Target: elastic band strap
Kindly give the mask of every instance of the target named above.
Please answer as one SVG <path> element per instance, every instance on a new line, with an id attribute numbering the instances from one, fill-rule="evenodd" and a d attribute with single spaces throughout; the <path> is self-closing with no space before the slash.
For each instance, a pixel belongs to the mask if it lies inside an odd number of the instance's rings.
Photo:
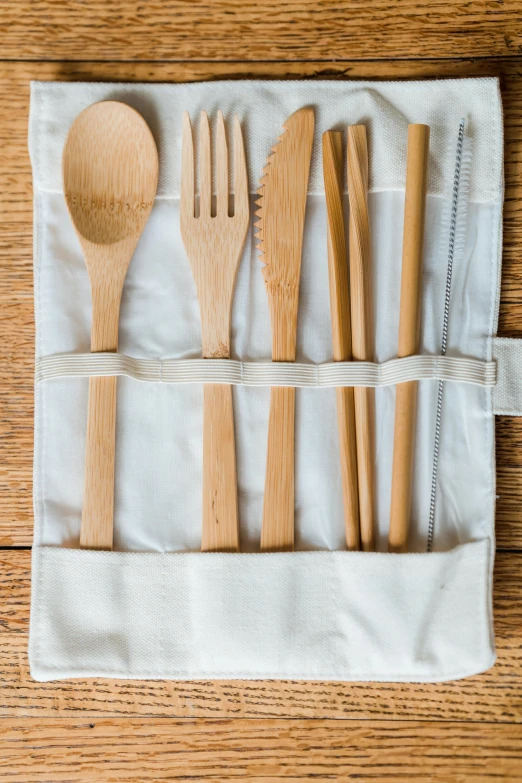
<path id="1" fill-rule="evenodd" d="M 387 361 L 381 364 L 366 362 L 333 362 L 321 364 L 274 362 L 246 362 L 224 359 L 195 359 L 181 360 L 139 359 L 120 354 L 102 353 L 98 354 L 59 354 L 38 359 L 36 363 L 36 381 L 68 377 L 113 376 L 127 376 L 139 381 L 157 383 L 218 383 L 249 386 L 337 387 L 348 386 L 380 387 L 409 381 L 430 379 L 459 382 L 491 387 L 496 384 L 496 363 L 476 359 L 444 356 L 414 356 Z"/>

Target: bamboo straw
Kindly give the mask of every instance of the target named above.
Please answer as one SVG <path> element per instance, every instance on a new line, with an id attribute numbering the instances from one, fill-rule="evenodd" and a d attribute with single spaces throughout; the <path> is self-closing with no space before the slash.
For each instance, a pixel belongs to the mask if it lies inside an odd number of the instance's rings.
<path id="1" fill-rule="evenodd" d="M 343 162 L 342 133 L 337 131 L 328 131 L 323 134 L 323 170 L 327 210 L 328 232 L 328 261 L 333 348 L 333 357 L 335 361 L 349 361 L 351 357 L 350 301 L 343 206 Z M 338 387 L 336 391 L 340 455 L 347 550 L 356 550 L 360 549 L 359 512 L 354 401 L 354 392 L 352 387 Z"/>
<path id="2" fill-rule="evenodd" d="M 350 208 L 349 239 L 352 343 L 353 360 L 369 361 L 373 359 L 372 342 L 373 338 L 370 278 L 370 237 L 367 192 L 368 188 L 368 155 L 366 127 L 362 125 L 348 126 L 348 188 Z M 363 551 L 374 550 L 375 538 L 374 457 L 374 389 L 366 387 L 354 387 L 359 503 L 360 534 Z"/>
<path id="3" fill-rule="evenodd" d="M 422 261 L 429 140 L 430 130 L 428 125 L 412 124 L 408 126 L 408 142 L 401 287 L 398 356 L 402 357 L 417 354 L 419 343 L 420 321 L 420 298 L 422 274 Z M 397 384 L 395 421 L 389 539 L 389 550 L 393 552 L 404 552 L 407 548 L 411 501 L 416 417 L 417 381 Z"/>

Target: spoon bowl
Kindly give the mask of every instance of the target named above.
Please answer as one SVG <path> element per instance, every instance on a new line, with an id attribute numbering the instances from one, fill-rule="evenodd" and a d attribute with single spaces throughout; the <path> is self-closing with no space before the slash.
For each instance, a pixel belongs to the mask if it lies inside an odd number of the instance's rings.
<path id="1" fill-rule="evenodd" d="M 156 147 L 151 131 L 139 113 L 125 104 L 113 101 L 105 101 L 91 105 L 78 116 L 70 129 L 63 152 L 63 179 L 66 202 L 77 233 L 87 241 L 97 244 L 110 245 L 132 236 L 139 237 L 149 216 L 155 198 L 158 173 L 158 159 Z"/>

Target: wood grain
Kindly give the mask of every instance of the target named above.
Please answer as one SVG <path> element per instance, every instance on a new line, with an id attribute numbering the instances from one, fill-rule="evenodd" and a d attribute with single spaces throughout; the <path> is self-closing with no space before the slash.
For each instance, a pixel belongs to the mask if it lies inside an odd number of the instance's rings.
<path id="1" fill-rule="evenodd" d="M 350 361 L 352 356 L 350 297 L 343 199 L 343 184 L 344 176 L 342 132 L 338 131 L 326 131 L 322 137 L 323 170 L 327 216 L 327 246 L 333 357 L 335 361 Z M 355 423 L 354 390 L 349 387 L 337 387 L 336 392 L 337 414 L 346 544 L 348 550 L 360 550 L 359 506 Z"/>
<path id="2" fill-rule="evenodd" d="M 349 226 L 349 258 L 353 359 L 359 361 L 374 361 L 372 290 L 372 280 L 368 194 L 369 159 L 366 129 L 364 125 L 348 126 L 347 159 L 347 174 L 350 211 Z M 354 395 L 361 545 L 364 551 L 372 551 L 375 547 L 375 489 L 374 474 L 375 450 L 374 441 L 375 393 L 372 387 L 354 387 Z"/>
<path id="3" fill-rule="evenodd" d="M 0 551 L 0 717 L 56 716 L 114 716 L 215 717 L 259 718 L 264 717 L 382 719 L 507 722 L 522 722 L 522 554 L 498 554 L 495 568 L 494 607 L 498 661 L 489 672 L 463 680 L 437 684 L 385 683 L 222 681 L 183 682 L 161 681 L 121 681 L 102 678 L 43 683 L 34 683 L 29 674 L 27 656 L 30 586 L 30 553 L 26 551 Z"/>
<path id="4" fill-rule="evenodd" d="M 519 745 L 522 720 L 522 567 L 520 554 L 499 552 L 496 559 L 494 598 L 498 662 L 488 673 L 462 681 L 427 685 L 403 684 L 270 682 L 147 682 L 98 679 L 39 684 L 30 679 L 27 661 L 30 552 L 0 551 L 0 725 L 3 729 L 0 780 L 39 781 L 125 780 L 170 778 L 251 779 L 323 779 L 479 781 L 483 779 L 514 781 L 520 777 Z M 28 79 L 140 81 L 193 81 L 221 78 L 404 78 L 500 75 L 505 119 L 505 151 L 504 268 L 499 332 L 522 337 L 522 61 L 516 58 L 355 61 L 366 51 L 368 57 L 420 57 L 429 50 L 437 58 L 519 53 L 519 2 L 429 3 L 389 3 L 387 20 L 380 13 L 386 4 L 362 2 L 353 15 L 341 1 L 342 26 L 333 22 L 334 31 L 312 25 L 321 14 L 335 14 L 333 3 L 314 3 L 314 16 L 303 21 L 298 12 L 282 34 L 281 15 L 297 10 L 293 2 L 254 22 L 229 46 L 198 17 L 175 28 L 177 47 L 171 45 L 175 16 L 158 16 L 159 1 L 124 12 L 124 4 L 93 2 L 87 15 L 84 4 L 48 0 L 37 4 L 1 2 L 3 57 L 119 57 L 124 50 L 131 57 L 183 57 L 188 47 L 226 51 L 225 57 L 277 55 L 284 46 L 288 57 L 325 55 L 325 62 L 0 62 L 0 172 L 3 178 L 0 193 L 0 454 L 0 546 L 30 545 L 32 532 L 31 484 L 34 332 L 32 290 L 32 219 L 31 180 L 27 149 Z M 501 419 L 497 421 L 497 545 L 502 549 L 522 549 L 522 419 Z M 219 721 L 176 724 L 180 718 L 235 718 L 223 729 Z M 213 3 L 219 30 L 231 2 Z M 203 4 L 184 4 L 180 15 L 199 12 Z M 152 720 L 126 721 L 135 716 L 158 716 Z M 377 8 L 379 23 L 367 19 Z M 330 718 L 351 718 L 346 721 L 321 722 Z M 266 717 L 286 719 L 270 725 Z M 237 23 L 237 14 L 223 23 Z M 264 747 L 264 761 L 255 749 Z M 242 14 L 253 8 L 242 3 Z M 336 46 L 343 37 L 345 50 Z M 72 717 L 66 724 L 56 719 Z"/>
<path id="5" fill-rule="evenodd" d="M 401 0 L 400 7 L 392 0 L 321 0 L 292 0 L 283 4 L 276 0 L 260 0 L 256 3 L 239 0 L 150 0 L 142 5 L 125 0 L 89 0 L 88 11 L 83 3 L 66 0 L 41 0 L 36 4 L 28 0 L 3 0 L 0 4 L 0 24 L 2 31 L 2 55 L 3 59 L 68 60 L 188 60 L 241 60 L 245 61 L 375 59 L 400 57 L 431 58 L 476 57 L 518 55 L 522 41 L 522 25 L 519 0 L 472 0 L 465 2 L 450 0 Z"/>
<path id="6" fill-rule="evenodd" d="M 429 125 L 409 124 L 408 129 L 407 164 L 404 215 L 398 354 L 399 358 L 418 354 L 420 333 L 424 230 L 430 131 Z M 389 528 L 389 551 L 394 552 L 407 552 L 412 495 L 417 399 L 417 381 L 397 384 L 396 389 L 393 460 Z"/>
<path id="7" fill-rule="evenodd" d="M 404 780 L 458 781 L 462 783 L 477 783 L 494 780 L 516 781 L 522 767 L 522 737 L 520 726 L 446 722 L 389 721 L 385 722 L 277 720 L 211 720 L 121 719 L 117 722 L 105 719 L 92 722 L 70 718 L 59 720 L 26 719 L 0 723 L 0 740 L 3 750 L 0 762 L 0 780 L 6 783 L 33 783 L 44 781 L 74 781 L 78 783 L 136 781 L 156 783 L 181 779 L 223 781 L 249 780 L 265 783 L 281 780 L 345 781 L 349 779 L 370 780 L 374 783 Z M 438 748 L 434 753 L 434 737 Z"/>

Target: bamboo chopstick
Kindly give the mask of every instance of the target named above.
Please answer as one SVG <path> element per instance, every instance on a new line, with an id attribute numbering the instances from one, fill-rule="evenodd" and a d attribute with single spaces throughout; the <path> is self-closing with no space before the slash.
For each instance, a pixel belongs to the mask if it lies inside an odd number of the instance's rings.
<path id="1" fill-rule="evenodd" d="M 328 233 L 328 263 L 333 347 L 333 357 L 335 361 L 349 361 L 351 357 L 350 301 L 343 206 L 343 150 L 342 133 L 337 131 L 327 131 L 322 135 L 323 169 L 327 211 Z M 358 489 L 354 402 L 354 390 L 350 387 L 337 387 L 336 394 L 345 526 L 347 550 L 358 550 L 360 546 Z"/>
<path id="2" fill-rule="evenodd" d="M 429 126 L 411 123 L 408 127 L 408 142 L 401 289 L 398 357 L 413 355 L 418 351 L 420 324 L 420 297 L 422 273 L 422 261 L 429 140 L 430 131 Z M 403 552 L 407 550 L 408 533 L 411 503 L 417 392 L 417 381 L 396 385 L 396 399 L 389 541 L 389 550 L 393 552 Z"/>
<path id="3" fill-rule="evenodd" d="M 367 192 L 368 188 L 368 155 L 366 127 L 362 125 L 348 126 L 348 149 L 347 153 L 348 173 L 348 190 L 350 207 L 349 238 L 352 343 L 353 360 L 371 361 L 373 357 L 372 342 L 373 338 L 370 278 L 370 237 Z M 354 387 L 358 483 L 361 548 L 366 551 L 373 551 L 375 542 L 374 457 L 374 389 L 366 387 Z"/>

